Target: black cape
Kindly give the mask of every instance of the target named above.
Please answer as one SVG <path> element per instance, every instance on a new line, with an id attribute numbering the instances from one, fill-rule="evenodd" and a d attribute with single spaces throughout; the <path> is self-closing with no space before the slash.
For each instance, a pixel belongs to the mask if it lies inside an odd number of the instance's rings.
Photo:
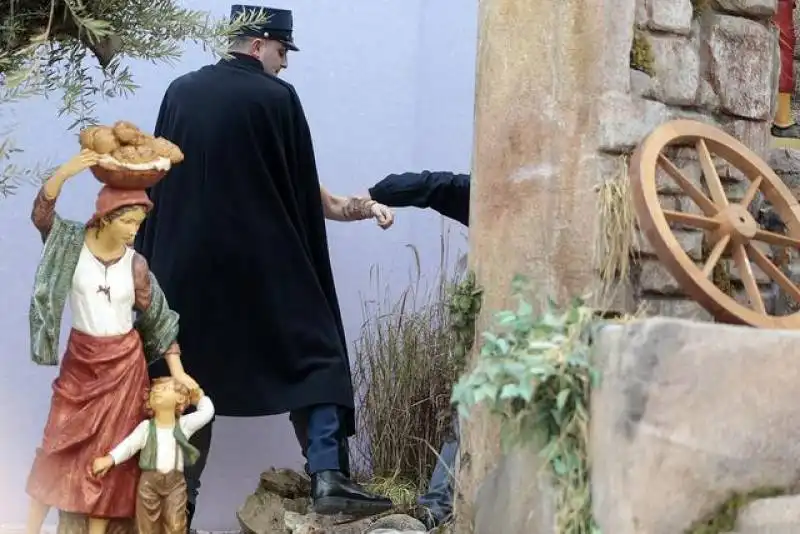
<path id="1" fill-rule="evenodd" d="M 155 207 L 138 233 L 135 248 L 147 259 L 172 308 L 180 314 L 180 342 L 185 369 L 214 400 L 217 413 L 226 416 L 258 416 L 276 414 L 320 404 L 335 404 L 348 409 L 347 435 L 353 435 L 353 392 L 345 338 L 331 267 L 317 171 L 309 126 L 293 86 L 264 72 L 258 60 L 240 55 L 177 78 L 166 90 L 154 133 L 179 145 L 186 158 L 149 192 Z M 167 374 L 163 363 L 153 374 Z"/>

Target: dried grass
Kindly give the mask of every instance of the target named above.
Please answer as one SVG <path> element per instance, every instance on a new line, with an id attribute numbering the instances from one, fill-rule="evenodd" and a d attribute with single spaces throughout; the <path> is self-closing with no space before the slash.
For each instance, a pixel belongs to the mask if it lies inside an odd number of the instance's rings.
<path id="1" fill-rule="evenodd" d="M 451 321 L 448 311 L 449 290 L 463 275 L 463 264 L 454 274 L 448 275 L 448 239 L 442 237 L 440 269 L 432 288 L 422 288 L 418 253 L 413 246 L 409 246 L 416 260 L 417 269 L 416 280 L 393 302 L 387 302 L 380 290 L 377 299 L 363 302 L 365 321 L 361 329 L 361 337 L 355 342 L 353 382 L 358 398 L 357 418 L 360 434 L 353 448 L 356 465 L 367 467 L 369 480 L 405 493 L 414 488 L 414 495 L 424 488 L 436 462 L 436 451 L 451 432 L 452 409 L 450 403 L 451 389 L 457 377 L 457 362 L 453 355 L 455 339 L 450 327 Z"/>
<path id="2" fill-rule="evenodd" d="M 598 188 L 599 198 L 599 224 L 598 265 L 601 282 L 601 303 L 612 301 L 619 288 L 620 283 L 628 280 L 636 255 L 635 241 L 637 229 L 636 216 L 633 204 L 628 171 L 628 156 L 620 156 L 617 161 L 617 167 L 613 176 L 606 178 Z"/>

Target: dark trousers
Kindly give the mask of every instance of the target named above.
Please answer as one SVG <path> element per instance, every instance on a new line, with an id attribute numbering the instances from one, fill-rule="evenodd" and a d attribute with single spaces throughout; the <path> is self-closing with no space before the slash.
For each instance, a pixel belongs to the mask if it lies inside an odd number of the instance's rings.
<path id="1" fill-rule="evenodd" d="M 459 446 L 459 438 L 458 415 L 453 415 L 453 436 L 443 444 L 430 480 L 427 493 L 418 499 L 418 503 L 426 508 L 438 525 L 448 521 L 452 515 L 453 505 L 455 469 Z"/>
<path id="2" fill-rule="evenodd" d="M 349 450 L 343 424 L 344 418 L 344 410 L 336 405 L 317 405 L 303 409 L 290 412 L 290 418 L 299 444 L 306 462 L 306 473 L 311 474 L 326 470 L 338 470 L 349 476 Z M 198 460 L 191 466 L 186 466 L 184 470 L 187 486 L 189 503 L 195 503 L 201 483 L 201 477 L 205 467 L 211 443 L 214 420 L 193 435 L 190 441 L 200 452 Z"/>

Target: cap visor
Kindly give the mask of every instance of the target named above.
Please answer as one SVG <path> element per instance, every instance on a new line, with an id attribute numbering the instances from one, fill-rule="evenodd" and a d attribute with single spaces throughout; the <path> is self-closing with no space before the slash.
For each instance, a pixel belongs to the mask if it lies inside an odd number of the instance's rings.
<path id="1" fill-rule="evenodd" d="M 288 50 L 295 51 L 299 51 L 299 49 L 293 42 L 289 41 L 281 41 L 281 42 Z"/>

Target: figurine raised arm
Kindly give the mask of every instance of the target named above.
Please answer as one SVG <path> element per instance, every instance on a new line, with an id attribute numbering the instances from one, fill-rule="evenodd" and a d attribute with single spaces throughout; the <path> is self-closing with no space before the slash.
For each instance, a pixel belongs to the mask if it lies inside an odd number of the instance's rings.
<path id="1" fill-rule="evenodd" d="M 84 150 L 59 168 L 44 184 L 34 202 L 32 219 L 45 244 L 36 274 L 30 309 L 31 358 L 38 365 L 58 366 L 59 331 L 65 304 L 69 300 L 73 320 L 59 374 L 53 384 L 51 406 L 41 445 L 37 450 L 26 488 L 31 499 L 26 534 L 38 534 L 50 507 L 88 518 L 89 534 L 103 534 L 112 519 L 133 519 L 138 468 L 135 464 L 124 465 L 102 480 L 92 476 L 88 467 L 92 460 L 126 437 L 142 420 L 141 399 L 148 386 L 147 363 L 164 357 L 174 378 L 192 390 L 198 384 L 184 372 L 177 343 L 178 315 L 169 308 L 163 293 L 148 267 L 147 262 L 130 247 L 138 229 L 153 205 L 144 190 L 103 187 L 97 198 L 95 214 L 86 224 L 64 220 L 55 213 L 55 202 L 66 180 L 103 160 L 93 151 Z"/>
<path id="2" fill-rule="evenodd" d="M 150 418 L 138 425 L 133 432 L 106 455 L 95 459 L 92 464 L 92 473 L 102 478 L 114 466 L 123 466 L 125 462 L 138 453 L 141 472 L 136 499 L 136 527 L 139 534 L 184 534 L 186 530 L 186 517 L 187 489 L 183 471 L 184 464 L 191 465 L 198 459 L 199 451 L 187 441 L 198 430 L 210 422 L 214 414 L 213 402 L 200 390 L 195 390 L 194 395 L 182 384 L 170 376 L 154 379 L 144 407 Z M 188 415 L 182 415 L 185 408 L 191 402 L 196 405 L 196 411 Z"/>

